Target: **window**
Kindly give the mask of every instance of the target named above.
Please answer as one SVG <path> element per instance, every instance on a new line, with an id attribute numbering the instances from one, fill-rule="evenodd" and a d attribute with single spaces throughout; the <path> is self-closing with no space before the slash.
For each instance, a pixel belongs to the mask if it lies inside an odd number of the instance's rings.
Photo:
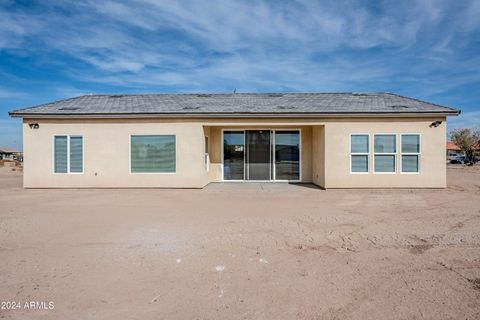
<path id="1" fill-rule="evenodd" d="M 363 134 L 352 134 L 351 137 L 350 147 L 351 159 L 351 173 L 369 173 L 369 135 Z"/>
<path id="2" fill-rule="evenodd" d="M 396 173 L 396 135 L 392 134 L 379 134 L 374 136 L 374 173 Z"/>
<path id="3" fill-rule="evenodd" d="M 176 170 L 176 139 L 175 135 L 132 135 L 130 147 L 131 167 L 130 166 L 131 173 L 174 173 Z"/>
<path id="4" fill-rule="evenodd" d="M 416 134 L 402 134 L 401 137 L 401 165 L 402 173 L 419 173 L 420 153 L 420 135 Z"/>
<path id="5" fill-rule="evenodd" d="M 58 136 L 54 136 L 54 173 L 83 173 L 83 136 L 76 136 L 60 135 Z"/>

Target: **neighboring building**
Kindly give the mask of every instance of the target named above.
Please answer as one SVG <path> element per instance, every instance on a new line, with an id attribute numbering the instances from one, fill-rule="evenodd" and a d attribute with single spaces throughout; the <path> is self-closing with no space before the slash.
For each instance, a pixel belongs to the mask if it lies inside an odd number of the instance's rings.
<path id="1" fill-rule="evenodd" d="M 86 95 L 11 112 L 10 116 L 23 118 L 24 164 L 24 188 L 135 187 L 200 188 L 211 182 L 232 181 L 283 181 L 313 183 L 325 188 L 429 187 L 442 188 L 446 186 L 446 172 L 445 153 L 447 116 L 460 114 L 459 110 L 389 93 L 298 93 L 246 94 L 180 94 Z"/>
<path id="2" fill-rule="evenodd" d="M 447 153 L 447 159 L 450 159 L 457 156 L 462 155 L 463 155 L 463 153 L 459 147 L 453 142 L 452 141 L 448 141 L 446 145 Z"/>
<path id="3" fill-rule="evenodd" d="M 0 160 L 20 160 L 22 157 L 22 152 L 13 148 L 5 147 L 1 147 L 0 145 Z"/>

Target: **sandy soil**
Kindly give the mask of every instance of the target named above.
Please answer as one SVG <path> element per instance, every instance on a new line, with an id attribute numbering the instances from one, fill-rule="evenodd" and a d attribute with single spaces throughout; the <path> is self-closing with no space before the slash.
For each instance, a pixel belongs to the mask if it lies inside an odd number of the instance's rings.
<path id="1" fill-rule="evenodd" d="M 319 190 L 310 186 L 267 184 L 216 184 L 200 190 L 22 190 L 20 174 L 2 169 L 0 174 L 0 301 L 53 301 L 54 310 L 21 309 L 17 310 L 0 310 L 0 318 L 11 319 L 353 319 L 480 319 L 480 167 L 448 169 L 449 187 L 443 190 Z"/>

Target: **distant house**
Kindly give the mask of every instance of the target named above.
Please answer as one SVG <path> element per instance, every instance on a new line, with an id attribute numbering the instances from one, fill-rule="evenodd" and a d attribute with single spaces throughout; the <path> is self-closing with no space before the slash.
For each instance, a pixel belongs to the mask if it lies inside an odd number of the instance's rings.
<path id="1" fill-rule="evenodd" d="M 16 160 L 22 157 L 22 152 L 13 148 L 5 147 L 0 147 L 0 160 Z"/>
<path id="2" fill-rule="evenodd" d="M 25 188 L 154 187 L 179 188 L 201 188 L 211 182 L 259 182 L 292 182 L 313 183 L 325 188 L 416 188 L 429 187 L 442 188 L 446 186 L 446 172 L 445 153 L 447 116 L 459 115 L 460 110 L 389 93 L 239 93 L 233 94 L 104 94 L 81 96 L 10 112 L 10 116 L 23 118 L 23 141 L 26 154 L 24 184 Z"/>
<path id="3" fill-rule="evenodd" d="M 459 147 L 453 142 L 452 141 L 448 141 L 446 145 L 447 158 L 449 158 L 454 157 L 458 155 L 462 155 L 463 153 Z"/>

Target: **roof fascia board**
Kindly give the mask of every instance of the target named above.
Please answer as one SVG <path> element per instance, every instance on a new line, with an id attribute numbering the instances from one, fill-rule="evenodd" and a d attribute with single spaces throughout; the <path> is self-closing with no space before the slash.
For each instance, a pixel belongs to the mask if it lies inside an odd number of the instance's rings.
<path id="1" fill-rule="evenodd" d="M 140 114 L 67 114 L 10 114 L 11 117 L 18 118 L 42 118 L 71 119 L 94 118 L 158 118 L 316 118 L 337 117 L 341 118 L 348 117 L 377 117 L 381 118 L 410 117 L 452 116 L 456 116 L 460 114 L 459 110 L 449 112 L 420 112 L 398 113 L 381 113 L 377 112 L 373 113 L 324 113 L 320 114 L 316 113 L 269 114 L 268 113 L 262 114 L 244 114 L 228 114 L 230 113 L 223 114 L 219 113 L 211 114 L 206 113 L 198 114 L 176 114 L 172 113 L 166 114 L 160 114 L 158 113 L 152 114 L 146 113 Z"/>

